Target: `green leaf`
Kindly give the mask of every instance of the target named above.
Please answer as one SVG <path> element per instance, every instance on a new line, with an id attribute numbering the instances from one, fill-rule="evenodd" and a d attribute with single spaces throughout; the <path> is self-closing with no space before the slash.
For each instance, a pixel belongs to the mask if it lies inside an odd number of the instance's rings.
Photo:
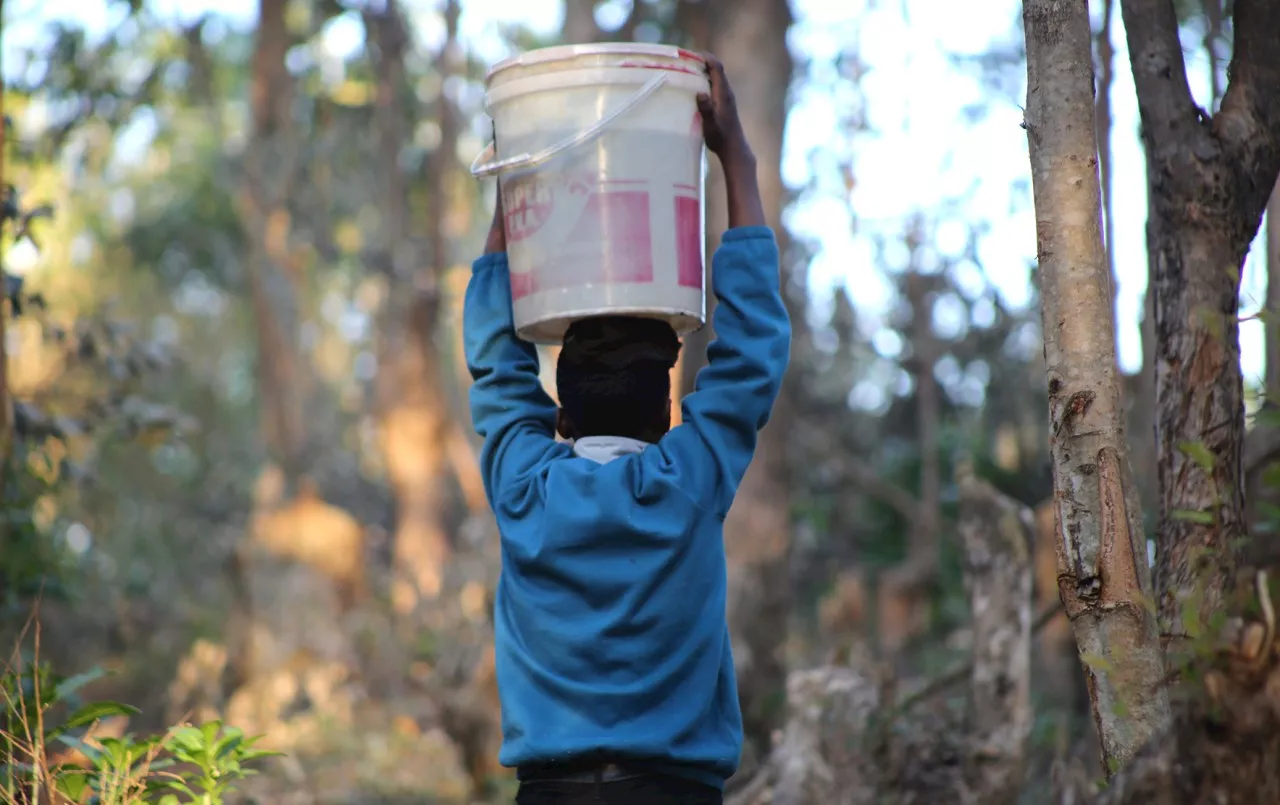
<path id="1" fill-rule="evenodd" d="M 1176 520 L 1204 525 L 1213 525 L 1215 521 L 1214 515 L 1210 512 L 1180 509 L 1172 511 L 1172 517 Z"/>
<path id="2" fill-rule="evenodd" d="M 87 685 L 107 675 L 106 671 L 96 666 L 87 671 L 63 680 L 55 687 L 58 699 L 64 699 Z"/>
<path id="3" fill-rule="evenodd" d="M 1202 635 L 1202 631 L 1199 613 L 1199 604 L 1197 600 L 1198 595 L 1189 598 L 1184 602 L 1181 613 L 1181 623 L 1185 634 L 1193 640 L 1198 638 Z"/>
<path id="4" fill-rule="evenodd" d="M 91 772 L 85 769 L 62 767 L 53 770 L 55 774 L 55 787 L 58 792 L 74 802 L 80 802 L 84 796 L 91 788 Z"/>
<path id="5" fill-rule="evenodd" d="M 78 737 L 62 734 L 55 737 L 57 741 L 69 747 L 82 753 L 87 757 L 96 765 L 102 753 L 101 749 L 96 746 L 90 745 Z"/>
<path id="6" fill-rule="evenodd" d="M 102 701 L 90 703 L 81 708 L 71 715 L 59 728 L 63 733 L 67 730 L 90 725 L 106 718 L 119 716 L 128 717 L 137 715 L 142 711 L 129 705 L 112 701 Z"/>
<path id="7" fill-rule="evenodd" d="M 203 738 L 202 746 L 211 747 L 215 745 L 217 736 L 222 726 L 221 720 L 213 720 L 202 725 L 200 731 Z"/>
<path id="8" fill-rule="evenodd" d="M 1194 461 L 1207 473 L 1211 473 L 1215 465 L 1216 461 L 1215 457 L 1203 442 L 1197 441 L 1193 442 L 1185 441 L 1179 443 L 1178 449 Z"/>
<path id="9" fill-rule="evenodd" d="M 244 740 L 242 734 L 237 734 L 233 733 L 224 737 L 217 745 L 215 755 L 215 760 L 220 760 L 240 749 Z"/>

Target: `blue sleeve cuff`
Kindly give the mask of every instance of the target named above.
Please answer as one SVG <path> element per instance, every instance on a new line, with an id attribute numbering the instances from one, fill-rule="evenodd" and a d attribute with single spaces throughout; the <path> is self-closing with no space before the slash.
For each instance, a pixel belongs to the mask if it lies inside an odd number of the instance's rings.
<path id="1" fill-rule="evenodd" d="M 472 267 L 473 274 L 479 272 L 485 269 L 508 269 L 508 260 L 506 252 L 497 252 L 483 255 L 474 261 Z"/>
<path id="2" fill-rule="evenodd" d="M 729 229 L 724 232 L 721 239 L 722 243 L 756 239 L 763 239 L 776 240 L 774 230 L 768 226 L 755 225 L 757 226 L 745 226 Z"/>

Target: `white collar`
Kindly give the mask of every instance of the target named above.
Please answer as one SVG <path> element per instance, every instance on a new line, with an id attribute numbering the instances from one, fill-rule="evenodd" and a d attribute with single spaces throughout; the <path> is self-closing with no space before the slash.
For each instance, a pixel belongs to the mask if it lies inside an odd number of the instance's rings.
<path id="1" fill-rule="evenodd" d="M 648 443 L 632 438 L 616 436 L 591 436 L 577 439 L 571 443 L 575 455 L 603 464 L 623 456 L 642 452 Z"/>

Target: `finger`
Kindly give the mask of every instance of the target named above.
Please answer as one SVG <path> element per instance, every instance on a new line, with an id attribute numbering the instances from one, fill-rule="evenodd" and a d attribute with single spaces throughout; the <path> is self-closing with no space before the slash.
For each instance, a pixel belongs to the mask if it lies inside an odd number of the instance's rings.
<path id="1" fill-rule="evenodd" d="M 704 125 L 715 120 L 715 106 L 710 96 L 705 94 L 699 94 L 696 99 L 698 110 Z"/>

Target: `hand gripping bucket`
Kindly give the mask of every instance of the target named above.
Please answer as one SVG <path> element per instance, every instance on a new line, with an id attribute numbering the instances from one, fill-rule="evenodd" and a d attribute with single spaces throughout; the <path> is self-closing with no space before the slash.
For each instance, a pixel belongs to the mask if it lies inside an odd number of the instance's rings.
<path id="1" fill-rule="evenodd" d="M 496 142 L 479 155 L 470 171 L 478 178 L 499 176 L 504 209 L 515 327 L 520 338 L 537 343 L 559 343 L 569 323 L 598 315 L 632 315 L 665 319 L 680 335 L 698 329 L 705 321 L 704 270 L 704 144 L 695 95 L 709 90 L 702 57 L 684 50 L 662 45 L 596 44 L 542 48 L 497 64 L 488 73 L 486 107 L 494 122 Z"/>

